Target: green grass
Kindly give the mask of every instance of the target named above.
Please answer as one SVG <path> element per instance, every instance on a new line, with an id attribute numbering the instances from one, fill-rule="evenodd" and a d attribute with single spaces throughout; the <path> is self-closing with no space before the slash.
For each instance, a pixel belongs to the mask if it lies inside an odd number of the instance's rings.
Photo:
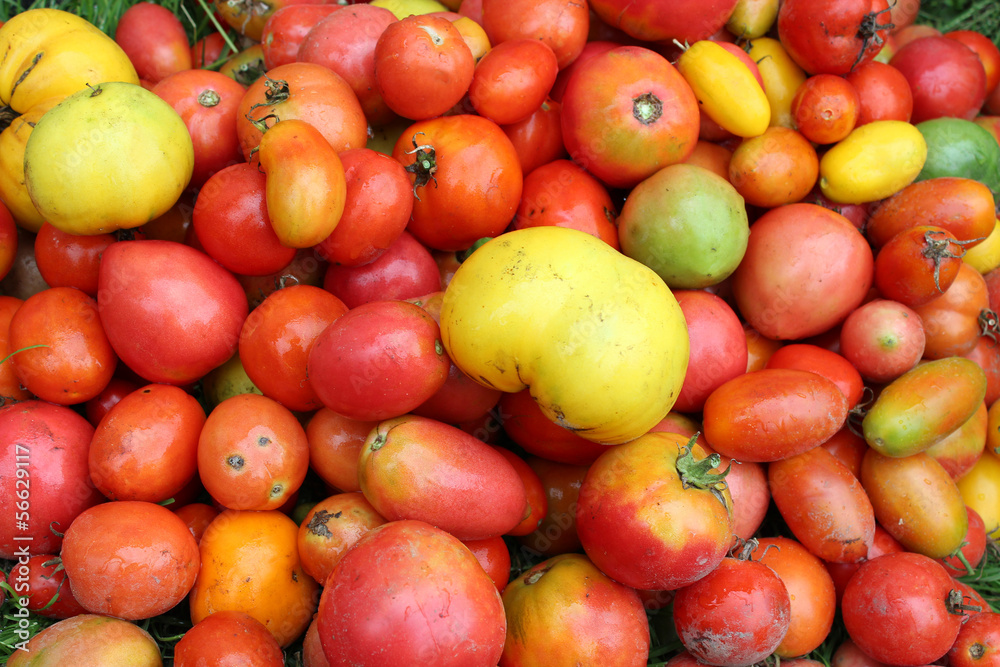
<path id="1" fill-rule="evenodd" d="M 1000 47 L 1000 4 L 995 0 L 922 0 L 917 23 L 931 25 L 944 32 L 956 30 L 974 30 L 988 37 Z"/>

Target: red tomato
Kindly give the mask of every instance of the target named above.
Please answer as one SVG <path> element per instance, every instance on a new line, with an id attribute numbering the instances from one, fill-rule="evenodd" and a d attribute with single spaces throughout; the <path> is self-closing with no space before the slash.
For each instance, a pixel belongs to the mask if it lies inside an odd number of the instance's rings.
<path id="1" fill-rule="evenodd" d="M 600 54 L 623 45 L 621 42 L 589 39 L 585 44 L 577 57 L 567 65 L 561 66 L 555 82 L 550 92 L 551 99 L 561 103 L 562 97 L 569 79 L 576 69 L 593 57 Z"/>
<path id="2" fill-rule="evenodd" d="M 925 556 L 914 553 L 896 553 L 881 556 L 863 564 L 848 584 L 841 605 L 844 623 L 851 638 L 863 652 L 877 660 L 890 664 L 927 665 L 944 656 L 957 638 L 965 616 L 951 602 L 951 592 L 954 588 L 953 580 L 940 564 Z"/>
<path id="3" fill-rule="evenodd" d="M 941 117 L 954 117 L 972 120 L 984 104 L 986 93 L 986 76 L 983 64 L 975 52 L 959 41 L 942 36 L 929 36 L 910 42 L 899 49 L 890 60 L 889 64 L 899 70 L 906 78 L 913 94 L 913 111 L 911 120 L 914 124 Z"/>
<path id="4" fill-rule="evenodd" d="M 605 446 L 585 439 L 569 430 L 560 426 L 547 417 L 532 398 L 528 389 L 515 393 L 506 393 L 502 396 L 498 405 L 499 417 L 505 432 L 511 439 L 529 453 L 553 461 L 575 465 L 588 465 L 604 452 Z"/>
<path id="5" fill-rule="evenodd" d="M 1000 614 L 983 610 L 985 612 L 972 615 L 962 626 L 954 643 L 947 653 L 948 664 L 954 667 L 970 667 L 995 663 L 998 658 L 997 652 L 1000 648 Z"/>
<path id="6" fill-rule="evenodd" d="M 830 74 L 819 74 L 809 78 L 799 87 L 792 102 L 792 112 L 798 130 L 810 141 L 819 144 L 833 144 L 846 137 L 856 125 L 859 113 L 860 99 L 852 84 L 843 77 Z"/>
<path id="7" fill-rule="evenodd" d="M 820 446 L 825 449 L 848 468 L 854 476 L 860 479 L 860 470 L 863 457 L 869 447 L 862 437 L 854 432 L 849 424 L 845 426 Z"/>
<path id="8" fill-rule="evenodd" d="M 901 231 L 891 238 L 879 251 L 875 260 L 875 285 L 883 297 L 899 302 L 911 308 L 921 306 L 942 295 L 953 283 L 962 264 L 963 248 L 958 244 L 954 235 L 943 228 L 926 225 L 919 225 Z"/>
<path id="9" fill-rule="evenodd" d="M 174 509 L 174 513 L 185 522 L 185 523 L 197 542 L 200 544 L 201 539 L 209 525 L 220 513 L 216 508 L 207 504 L 193 502 Z"/>
<path id="10" fill-rule="evenodd" d="M 700 446 L 689 447 L 689 439 L 678 434 L 660 432 L 647 434 L 626 444 L 610 448 L 591 465 L 581 487 L 576 515 L 577 533 L 588 556 L 605 574 L 626 585 L 643 590 L 673 590 L 687 585 L 705 576 L 720 564 L 732 543 L 732 499 L 717 469 L 718 458 L 707 456 Z"/>
<path id="11" fill-rule="evenodd" d="M 99 277 L 98 311 L 108 337 L 120 359 L 140 376 L 150 381 L 181 385 L 192 382 L 228 360 L 236 350 L 241 327 L 248 313 L 247 297 L 234 277 L 205 254 L 176 242 L 152 240 L 118 242 L 111 245 L 103 255 Z"/>
<path id="12" fill-rule="evenodd" d="M 341 8 L 340 4 L 294 4 L 282 7 L 269 16 L 263 27 L 260 42 L 263 48 L 264 64 L 269 71 L 278 66 L 297 62 L 300 47 L 310 30 L 320 21 Z"/>
<path id="13" fill-rule="evenodd" d="M 377 421 L 364 421 L 351 419 L 338 414 L 325 407 L 317 411 L 308 422 L 306 431 L 310 452 L 310 464 L 312 469 L 326 484 L 335 489 L 346 492 L 359 491 L 357 463 L 360 452 L 369 433 L 376 425 Z"/>
<path id="14" fill-rule="evenodd" d="M 471 50 L 458 30 L 445 18 L 423 15 L 411 15 L 401 20 L 390 23 L 381 33 L 375 46 L 374 55 L 376 88 L 389 108 L 399 115 L 412 120 L 422 120 L 441 115 L 459 102 L 466 93 L 473 78 L 475 63 Z"/>
<path id="15" fill-rule="evenodd" d="M 581 545 L 576 528 L 576 513 L 581 486 L 589 466 L 561 463 L 530 455 L 526 461 L 539 477 L 545 490 L 548 512 L 536 530 L 528 535 L 518 537 L 519 552 L 527 557 L 550 556 L 581 550 Z"/>
<path id="16" fill-rule="evenodd" d="M 19 577 L 27 570 L 26 578 L 20 579 L 26 587 L 27 608 L 41 616 L 54 619 L 63 619 L 87 613 L 74 597 L 65 572 L 57 555 L 42 554 L 29 557 L 26 564 L 22 561 L 17 568 L 12 570 L 12 575 Z"/>
<path id="17" fill-rule="evenodd" d="M 468 89 L 469 100 L 477 113 L 501 125 L 514 123 L 524 120 L 542 104 L 555 81 L 558 70 L 556 55 L 551 48 L 542 41 L 531 39 L 512 39 L 497 44 L 486 53 L 475 67 L 474 75 Z"/>
<path id="18" fill-rule="evenodd" d="M 245 92 L 244 87 L 229 77 L 211 70 L 191 69 L 175 73 L 161 80 L 151 90 L 175 109 L 184 121 L 191 137 L 194 149 L 194 168 L 189 187 L 198 188 L 205 183 L 210 176 L 227 166 L 241 161 L 242 157 L 236 130 L 236 111 Z"/>
<path id="19" fill-rule="evenodd" d="M 140 388 L 140 384 L 130 379 L 115 376 L 97 396 L 85 403 L 86 419 L 96 428 L 100 421 L 111 408 L 127 395 Z"/>
<path id="20" fill-rule="evenodd" d="M 298 527 L 297 546 L 303 570 L 319 583 L 326 582 L 329 576 L 345 553 L 365 534 L 373 528 L 386 523 L 386 519 L 377 512 L 361 493 L 350 492 L 336 494 L 318 502 L 306 515 Z"/>
<path id="21" fill-rule="evenodd" d="M 165 7 L 149 2 L 139 2 L 125 10 L 117 24 L 114 39 L 128 56 L 141 80 L 154 84 L 174 73 L 192 68 L 191 50 L 184 27 L 177 15 Z"/>
<path id="22" fill-rule="evenodd" d="M 872 60 L 878 53 L 892 28 L 889 3 L 885 0 L 837 0 L 833 2 L 816 3 L 811 0 L 789 0 L 783 2 L 778 12 L 777 25 L 779 39 L 794 61 L 808 73 L 843 75 Z"/>
<path id="23" fill-rule="evenodd" d="M 765 368 L 781 368 L 807 370 L 824 376 L 833 381 L 845 396 L 849 407 L 853 408 L 861 399 L 864 388 L 861 376 L 855 367 L 843 356 L 829 350 L 808 344 L 791 344 L 778 349 L 768 360 Z"/>
<path id="24" fill-rule="evenodd" d="M 939 560 L 952 577 L 972 576 L 984 557 L 987 545 L 986 529 L 983 520 L 975 510 L 967 506 L 966 510 L 968 515 L 968 530 L 961 548 L 955 554 Z"/>
<path id="25" fill-rule="evenodd" d="M 611 187 L 630 188 L 663 167 L 684 161 L 693 150 L 698 139 L 699 119 L 698 104 L 693 92 L 681 75 L 665 58 L 654 51 L 639 46 L 623 46 L 595 56 L 580 66 L 568 83 L 563 97 L 561 122 L 564 143 L 572 159 Z"/>
<path id="26" fill-rule="evenodd" d="M 38 271 L 47 284 L 52 287 L 74 287 L 94 298 L 97 294 L 98 273 L 101 255 L 106 248 L 117 239 L 115 234 L 78 235 L 64 232 L 45 221 L 36 235 L 34 241 L 34 256 Z"/>
<path id="27" fill-rule="evenodd" d="M 371 530 L 346 553 L 324 587 L 318 610 L 318 628 L 323 651 L 331 664 L 432 664 L 441 667 L 491 667 L 497 664 L 503 650 L 507 624 L 499 591 L 471 552 L 456 538 L 421 521 L 394 521 Z M 388 634 L 382 631 L 388 622 L 394 630 Z"/>
<path id="28" fill-rule="evenodd" d="M 909 83 L 904 75 L 897 69 L 885 63 L 877 61 L 871 61 L 856 68 L 846 75 L 846 79 L 854 88 L 858 95 L 859 107 L 856 123 L 858 127 L 876 120 L 897 120 L 909 122 L 913 107 L 913 98 Z M 903 5 L 899 2 L 893 7 Z"/>
<path id="29" fill-rule="evenodd" d="M 442 286 L 437 264 L 429 251 L 409 233 L 400 231 L 384 252 L 373 260 L 362 265 L 342 265 L 331 263 L 324 276 L 323 287 L 351 308 L 375 301 L 411 299 L 439 291 Z"/>
<path id="30" fill-rule="evenodd" d="M 725 558 L 718 567 L 696 582 L 677 591 L 673 603 L 674 625 L 683 647 L 702 662 L 723 667 L 754 664 L 773 653 L 778 647 L 788 631 L 791 617 L 789 594 L 780 578 L 770 567 L 756 560 Z M 703 641 L 706 636 L 712 637 L 712 641 Z"/>
<path id="31" fill-rule="evenodd" d="M 986 87 L 985 92 L 987 96 L 995 90 L 1000 81 L 1000 49 L 992 42 L 990 38 L 979 32 L 972 30 L 955 30 L 944 33 L 944 37 L 954 39 L 964 44 L 976 53 L 984 67 L 986 78 Z"/>
<path id="32" fill-rule="evenodd" d="M 529 39 L 538 40 L 550 47 L 557 57 L 558 67 L 562 69 L 574 61 L 581 52 L 587 40 L 589 24 L 588 7 L 571 0 L 481 0 L 481 19 L 474 19 L 483 26 L 491 44 L 495 46 L 506 41 L 518 39 Z M 461 12 L 467 11 L 462 7 Z"/>
<path id="33" fill-rule="evenodd" d="M 502 593 L 508 582 L 511 571 L 511 564 L 510 553 L 502 536 L 497 536 L 478 540 L 464 540 L 463 544 L 469 549 L 497 587 L 498 591 Z"/>
<path id="34" fill-rule="evenodd" d="M 367 148 L 360 148 L 341 152 L 339 156 L 343 166 L 346 185 L 345 208 L 336 227 L 328 237 L 315 246 L 317 253 L 332 264 L 350 267 L 368 264 L 379 258 L 402 234 L 410 218 L 413 202 L 411 186 L 407 173 L 400 163 L 386 155 Z"/>
<path id="35" fill-rule="evenodd" d="M 866 558 L 862 561 L 850 563 L 837 563 L 824 561 L 825 566 L 834 582 L 836 589 L 837 604 L 840 605 L 844 591 L 851 578 L 863 562 L 874 559 L 886 553 L 894 553 L 906 551 L 903 546 L 884 529 L 876 523 L 874 537 Z"/>
<path id="36" fill-rule="evenodd" d="M 848 220 L 839 214 L 814 204 L 791 204 L 768 211 L 752 225 L 746 254 L 733 275 L 732 286 L 736 303 L 746 322 L 765 337 L 776 339 L 797 339 L 823 333 L 841 321 L 865 299 L 873 282 L 874 262 L 871 250 L 864 238 Z"/>
<path id="37" fill-rule="evenodd" d="M 522 457 L 510 450 L 503 447 L 494 446 L 494 449 L 512 465 L 524 484 L 527 501 L 525 515 L 520 523 L 506 534 L 514 536 L 521 536 L 529 534 L 538 529 L 541 523 L 548 513 L 548 503 L 545 489 L 539 476 Z"/>
<path id="38" fill-rule="evenodd" d="M 266 626 L 246 613 L 235 610 L 221 610 L 213 613 L 196 623 L 187 631 L 174 648 L 174 667 L 193 667 L 214 662 L 239 661 L 259 667 L 280 667 L 285 664 L 281 647 Z"/>
<path id="39" fill-rule="evenodd" d="M 562 138 L 561 119 L 561 103 L 548 98 L 526 118 L 515 123 L 500 126 L 515 148 L 523 174 L 528 174 L 540 166 L 564 157 L 566 153 Z"/>
<path id="40" fill-rule="evenodd" d="M 232 55 L 222 33 L 216 32 L 212 32 L 194 43 L 191 48 L 192 68 L 206 68 L 206 66 L 212 65 L 221 59 L 223 54 Z"/>
<path id="41" fill-rule="evenodd" d="M 673 40 L 690 43 L 708 38 L 722 28 L 736 5 L 736 0 L 713 0 L 701 1 L 685 0 L 673 3 L 667 11 L 655 1 L 630 2 L 623 0 L 595 0 L 590 3 L 594 12 L 602 21 L 634 38 L 645 41 L 660 41 L 669 43 Z"/>
<path id="42" fill-rule="evenodd" d="M 980 336 L 975 347 L 963 356 L 976 362 L 983 370 L 987 379 L 987 388 L 985 401 L 988 406 L 1000 399 L 1000 343 L 995 338 L 988 335 Z"/>
<path id="43" fill-rule="evenodd" d="M 840 348 L 843 355 L 856 368 L 863 378 L 880 383 L 888 383 L 916 366 L 923 356 L 926 342 L 922 319 L 913 309 L 894 301 L 882 299 L 876 299 L 857 308 L 848 315 L 840 330 Z"/>

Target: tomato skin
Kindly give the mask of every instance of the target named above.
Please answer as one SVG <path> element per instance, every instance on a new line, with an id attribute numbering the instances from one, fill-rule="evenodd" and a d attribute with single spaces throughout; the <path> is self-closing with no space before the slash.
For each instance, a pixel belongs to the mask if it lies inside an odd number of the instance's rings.
<path id="1" fill-rule="evenodd" d="M 987 387 L 985 401 L 987 406 L 993 405 L 1000 397 L 1000 344 L 989 336 L 980 336 L 975 347 L 963 356 L 975 362 L 983 369 L 987 379 Z"/>
<path id="2" fill-rule="evenodd" d="M 883 297 L 899 302 L 912 308 L 923 305 L 943 294 L 954 281 L 962 263 L 963 248 L 956 243 L 955 236 L 943 228 L 925 225 L 918 225 L 899 232 L 880 249 L 875 259 L 875 285 Z"/>
<path id="3" fill-rule="evenodd" d="M 988 450 L 970 470 L 957 483 L 963 502 L 979 514 L 984 523 L 988 537 L 995 538 L 1000 534 L 1000 457 Z"/>
<path id="4" fill-rule="evenodd" d="M 263 27 L 260 42 L 263 48 L 264 64 L 268 71 L 278 66 L 296 62 L 300 46 L 313 26 L 336 11 L 343 7 L 338 4 L 291 4 L 280 8 L 269 17 Z"/>
<path id="5" fill-rule="evenodd" d="M 209 34 L 195 42 L 191 48 L 192 68 L 203 69 L 208 65 L 211 65 L 221 58 L 224 51 L 229 53 L 223 34 L 216 31 Z"/>
<path id="6" fill-rule="evenodd" d="M 499 591 L 473 555 L 462 543 L 446 532 L 419 521 L 393 521 L 368 532 L 347 552 L 327 581 L 319 604 L 318 627 L 323 651 L 331 665 L 350 664 L 433 664 L 442 667 L 486 667 L 496 665 L 502 653 L 507 624 Z M 395 630 L 388 637 L 380 630 L 388 621 Z M 412 613 L 413 608 L 422 609 L 422 613 Z"/>
<path id="7" fill-rule="evenodd" d="M 359 482 L 362 492 L 376 510 L 390 521 L 413 519 L 424 521 L 443 529 L 462 540 L 481 539 L 505 534 L 520 524 L 525 514 L 527 503 L 525 487 L 512 465 L 500 454 L 486 444 L 456 428 L 432 419 L 409 415 L 379 423 L 368 436 L 359 456 Z"/>
<path id="8" fill-rule="evenodd" d="M 909 122 L 912 114 L 913 99 L 909 84 L 904 75 L 898 70 L 883 62 L 871 61 L 856 68 L 846 76 L 846 80 L 853 86 L 858 95 L 859 105 L 856 127 L 878 120 L 896 120 Z"/>
<path id="9" fill-rule="evenodd" d="M 820 144 L 832 144 L 845 138 L 855 126 L 859 115 L 860 99 L 856 90 L 844 77 L 828 74 L 819 74 L 809 78 L 796 94 L 792 103 L 792 112 L 800 132 L 810 141 Z"/>
<path id="10" fill-rule="evenodd" d="M 952 577 L 961 577 L 974 574 L 974 570 L 978 567 L 984 558 L 987 545 L 987 540 L 985 524 L 977 512 L 970 507 L 966 506 L 968 518 L 968 530 L 962 544 L 960 551 L 971 568 L 967 568 L 957 553 L 939 560 Z"/>
<path id="11" fill-rule="evenodd" d="M 201 620 L 188 630 L 175 646 L 174 657 L 175 667 L 193 667 L 200 664 L 211 664 L 215 661 L 222 663 L 226 661 L 244 661 L 257 667 L 281 667 L 284 663 L 283 653 L 275 638 L 263 624 L 244 612 L 232 610 L 222 610 L 214 613 Z"/>
<path id="12" fill-rule="evenodd" d="M 779 348 L 768 360 L 765 367 L 807 370 L 823 375 L 835 383 L 847 399 L 848 406 L 853 408 L 862 397 L 864 386 L 860 373 L 852 366 L 850 362 L 838 353 L 810 344 L 790 344 Z"/>
<path id="13" fill-rule="evenodd" d="M 841 352 L 854 366 L 865 379 L 879 383 L 889 383 L 915 367 L 925 353 L 926 337 L 921 318 L 913 309 L 894 301 L 883 299 L 874 299 L 851 312 L 842 324 L 839 339 Z"/>
<path id="14" fill-rule="evenodd" d="M 371 262 L 354 266 L 331 263 L 324 274 L 323 288 L 338 298 L 350 309 L 375 301 L 415 299 L 439 291 L 441 284 L 439 269 L 430 252 L 408 232 L 401 230 L 384 251 Z"/>
<path id="15" fill-rule="evenodd" d="M 702 39 L 694 43 L 681 54 L 676 62 L 678 70 L 692 88 L 699 102 L 700 110 L 725 130 L 741 137 L 753 137 L 764 133 L 770 123 L 770 107 L 761 83 L 750 69 L 744 65 L 740 58 L 717 43 L 707 39 Z"/>
<path id="16" fill-rule="evenodd" d="M 814 147 L 799 131 L 783 127 L 770 127 L 760 135 L 745 140 L 734 150 L 729 169 L 729 178 L 733 185 L 749 204 L 765 208 L 771 208 L 802 200 L 814 187 L 819 171 L 819 161 Z"/>
<path id="17" fill-rule="evenodd" d="M 569 0 L 481 0 L 482 16 L 478 19 L 471 17 L 482 25 L 491 44 L 495 46 L 506 41 L 517 39 L 536 39 L 548 45 L 556 55 L 559 69 L 563 69 L 573 62 L 582 51 L 587 41 L 590 22 L 588 7 Z M 460 14 L 468 10 L 460 7 Z"/>
<path id="18" fill-rule="evenodd" d="M 875 57 L 892 28 L 889 4 L 886 0 L 855 0 L 818 4 L 803 0 L 791 0 L 783 3 L 778 13 L 777 24 L 779 38 L 799 65 L 812 74 L 825 74 L 844 75 Z M 863 22 L 874 18 L 874 31 L 877 38 L 864 40 L 861 33 Z"/>
<path id="19" fill-rule="evenodd" d="M 645 41 L 669 41 L 674 40 L 691 43 L 708 38 L 722 28 L 737 4 L 735 0 L 711 0 L 704 2 L 685 1 L 676 3 L 670 7 L 670 11 L 664 11 L 662 6 L 653 1 L 629 2 L 622 0 L 595 0 L 591 5 L 593 10 L 602 21 L 634 38 Z"/>
<path id="20" fill-rule="evenodd" d="M 34 238 L 34 256 L 40 275 L 50 287 L 75 287 L 92 297 L 96 297 L 101 253 L 117 238 L 112 234 L 80 235 L 61 231 L 45 221 Z"/>
<path id="21" fill-rule="evenodd" d="M 87 613 L 74 597 L 64 569 L 58 568 L 60 564 L 56 555 L 43 555 L 35 555 L 27 559 L 28 576 L 27 583 L 27 608 L 41 616 L 56 619 L 63 619 Z M 55 594 L 59 597 L 52 603 Z"/>
<path id="22" fill-rule="evenodd" d="M 567 553 L 552 557 L 534 566 L 510 582 L 503 593 L 504 607 L 510 631 L 499 663 L 501 667 L 535 664 L 555 664 L 568 660 L 581 664 L 597 664 L 619 667 L 638 667 L 647 663 L 650 639 L 643 606 L 636 592 L 606 576 L 583 554 Z"/>
<path id="23" fill-rule="evenodd" d="M 964 539 L 968 528 L 968 518 L 962 496 L 956 484 L 940 464 L 923 452 L 900 458 L 890 458 L 870 449 L 863 458 L 861 481 L 874 509 L 876 520 L 908 550 L 933 558 L 942 558 L 954 552 Z"/>
<path id="24" fill-rule="evenodd" d="M 713 571 L 692 584 L 677 591 L 673 602 L 674 624 L 679 638 L 686 649 L 701 661 L 721 667 L 734 667 L 756 663 L 776 650 L 789 628 L 791 611 L 788 591 L 778 575 L 766 565 L 758 561 L 726 558 Z M 713 641 L 703 641 L 705 636 L 711 636 Z"/>
<path id="25" fill-rule="evenodd" d="M 983 317 L 989 306 L 988 289 L 982 275 L 970 265 L 963 262 L 953 283 L 942 295 L 914 309 L 923 322 L 926 339 L 924 358 L 936 360 L 958 355 L 966 355 L 974 349 L 983 331 Z"/>
<path id="26" fill-rule="evenodd" d="M 121 659 L 123 652 L 138 665 L 153 667 L 162 663 L 161 651 L 157 641 L 147 632 L 134 623 L 121 619 L 95 614 L 82 614 L 61 621 L 43 629 L 27 642 L 25 650 L 16 650 L 7 663 L 8 667 L 29 667 L 37 664 L 35 658 L 41 655 L 43 660 L 51 664 L 84 664 L 105 665 Z"/>
<path id="27" fill-rule="evenodd" d="M 506 434 L 516 443 L 530 454 L 556 462 L 585 466 L 590 464 L 605 450 L 605 446 L 585 439 L 571 431 L 560 426 L 547 417 L 532 398 L 529 390 L 525 389 L 519 392 L 503 394 L 498 405 L 500 418 Z"/>
<path id="28" fill-rule="evenodd" d="M 982 613 L 974 614 L 963 624 L 953 645 L 947 653 L 948 664 L 954 667 L 972 667 L 976 665 L 994 664 L 997 659 L 997 652 L 1000 647 L 1000 614 L 983 610 Z"/>
<path id="29" fill-rule="evenodd" d="M 605 574 L 626 585 L 644 590 L 675 590 L 705 576 L 723 560 L 732 542 L 732 499 L 724 483 L 720 487 L 694 486 L 695 479 L 683 475 L 680 460 L 705 460 L 705 451 L 696 445 L 687 451 L 688 438 L 677 434 L 661 432 L 647 434 L 625 444 L 609 449 L 591 465 L 581 487 L 576 516 L 577 533 L 588 556 Z"/>
<path id="30" fill-rule="evenodd" d="M 128 8 L 122 15 L 117 25 L 114 37 L 132 62 L 140 79 L 154 84 L 174 73 L 192 68 L 190 45 L 183 25 L 178 17 L 166 7 L 149 2 L 140 2 Z"/>
<path id="31" fill-rule="evenodd" d="M 517 153 L 522 172 L 526 176 L 541 166 L 567 156 L 562 137 L 561 118 L 561 103 L 547 98 L 535 111 L 522 121 L 501 126 L 501 128 L 511 141 Z"/>
<path id="32" fill-rule="evenodd" d="M 984 104 L 986 93 L 986 76 L 984 66 L 974 51 L 957 40 L 942 36 L 928 36 L 903 45 L 890 59 L 889 64 L 903 73 L 910 85 L 913 96 L 913 112 L 910 121 L 915 124 L 941 117 L 952 117 L 972 120 Z"/>
<path id="33" fill-rule="evenodd" d="M 581 486 L 589 466 L 561 463 L 535 456 L 528 456 L 526 461 L 539 477 L 546 495 L 548 511 L 535 531 L 524 536 L 517 537 L 520 552 L 537 556 L 552 556 L 581 550 L 581 545 L 576 528 L 576 514 Z"/>
<path id="34" fill-rule="evenodd" d="M 964 44 L 976 53 L 983 65 L 986 78 L 985 92 L 988 97 L 995 90 L 1000 81 L 1000 49 L 987 37 L 981 33 L 973 30 L 955 30 L 944 33 L 944 37 L 954 39 Z"/>
<path id="35" fill-rule="evenodd" d="M 956 481 L 972 468 L 983 454 L 987 438 L 988 418 L 988 410 L 984 401 L 968 420 L 940 441 L 924 450 L 930 456 L 939 462 Z"/>
<path id="36" fill-rule="evenodd" d="M 376 425 L 377 421 L 360 421 L 344 417 L 325 407 L 315 412 L 306 427 L 306 432 L 310 450 L 310 466 L 328 486 L 346 492 L 359 491 L 357 468 L 357 461 L 367 435 Z"/>
<path id="37" fill-rule="evenodd" d="M 684 161 L 693 150 L 698 138 L 699 119 L 698 104 L 693 92 L 676 68 L 661 55 L 645 47 L 623 46 L 595 56 L 578 67 L 563 95 L 561 121 L 564 144 L 571 158 L 611 187 L 630 188 L 663 167 Z M 603 141 L 593 141 L 599 135 Z"/>
<path id="38" fill-rule="evenodd" d="M 904 552 L 884 555 L 863 564 L 848 584 L 842 602 L 843 619 L 850 637 L 864 653 L 881 662 L 897 665 L 927 665 L 945 655 L 956 639 L 964 619 L 964 614 L 949 611 L 947 604 L 949 593 L 954 587 L 953 580 L 940 564 L 921 554 Z"/>
<path id="39" fill-rule="evenodd" d="M 377 512 L 360 492 L 347 492 L 333 495 L 318 502 L 306 515 L 299 526 L 297 536 L 297 549 L 305 572 L 317 582 L 325 582 L 344 554 L 369 530 L 386 523 L 386 519 Z"/>
<path id="40" fill-rule="evenodd" d="M 832 578 L 836 588 L 836 596 L 838 607 L 841 603 L 843 593 L 848 583 L 861 564 L 887 553 L 905 552 L 904 547 L 883 528 L 876 523 L 874 537 L 866 558 L 859 562 L 847 563 L 836 563 L 824 561 L 825 567 Z"/>
<path id="41" fill-rule="evenodd" d="M 703 409 L 704 432 L 707 442 L 713 449 L 734 459 L 761 462 L 775 461 L 799 454 L 817 446 L 837 432 L 844 424 L 849 408 L 846 397 L 832 381 L 815 373 L 802 370 L 772 368 L 740 375 L 723 384 L 708 396 Z"/>
<path id="42" fill-rule="evenodd" d="M 521 39 L 504 41 L 490 49 L 476 65 L 474 75 L 468 89 L 469 100 L 477 113 L 501 125 L 511 124 L 524 120 L 542 104 L 555 81 L 558 71 L 557 57 L 549 46 L 538 40 Z"/>
<path id="43" fill-rule="evenodd" d="M 524 459 L 511 450 L 498 446 L 492 447 L 512 465 L 524 484 L 526 495 L 526 510 L 522 521 L 513 528 L 507 531 L 506 535 L 517 536 L 528 535 L 536 530 L 548 513 L 548 502 L 545 489 L 539 476 Z"/>
<path id="44" fill-rule="evenodd" d="M 820 446 L 808 451 L 773 463 L 768 466 L 768 478 L 775 505 L 799 542 L 813 554 L 830 563 L 857 562 L 865 558 L 874 539 L 875 517 L 873 508 L 859 479 L 829 452 Z"/>

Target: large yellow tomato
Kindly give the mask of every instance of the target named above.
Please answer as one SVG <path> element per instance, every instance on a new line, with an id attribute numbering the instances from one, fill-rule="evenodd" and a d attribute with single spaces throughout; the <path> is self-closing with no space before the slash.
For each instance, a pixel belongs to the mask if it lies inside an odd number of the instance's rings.
<path id="1" fill-rule="evenodd" d="M 84 19 L 65 11 L 38 7 L 18 14 L 5 23 L 0 30 L 0 101 L 12 111 L 0 137 L 0 198 L 8 207 L 19 225 L 31 231 L 38 231 L 45 218 L 35 207 L 25 189 L 23 166 L 24 149 L 33 126 L 45 112 L 64 98 L 90 85 L 111 81 L 138 83 L 138 76 L 124 51 L 109 37 Z"/>
<path id="2" fill-rule="evenodd" d="M 527 388 L 544 413 L 553 421 L 587 439 L 608 444 L 624 443 L 645 433 L 669 412 L 684 380 L 690 351 L 684 315 L 668 287 L 653 271 L 584 232 L 562 227 L 536 227 L 505 233 L 481 246 L 458 268 L 445 292 L 440 316 L 442 339 L 453 361 L 470 377 L 508 393 Z"/>
<path id="3" fill-rule="evenodd" d="M 192 140 L 184 122 L 169 104 L 138 84 L 111 82 L 94 86 L 71 95 L 42 116 L 27 141 L 24 165 L 26 186 L 32 202 L 49 223 L 62 231 L 75 234 L 95 234 L 137 227 L 163 214 L 175 204 L 191 178 L 194 160 Z"/>

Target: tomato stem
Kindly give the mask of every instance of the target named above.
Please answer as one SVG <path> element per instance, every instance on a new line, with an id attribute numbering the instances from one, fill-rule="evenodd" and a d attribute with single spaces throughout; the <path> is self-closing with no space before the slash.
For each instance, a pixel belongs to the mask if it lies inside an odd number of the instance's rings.
<path id="1" fill-rule="evenodd" d="M 675 464 L 678 475 L 684 489 L 695 488 L 709 490 L 723 505 L 729 507 L 723 493 L 728 486 L 725 479 L 731 469 L 731 464 L 721 473 L 712 472 L 721 464 L 721 457 L 717 452 L 701 459 L 695 459 L 692 452 L 692 448 L 696 441 L 699 434 L 697 432 L 681 449 Z"/>
<path id="2" fill-rule="evenodd" d="M 961 590 L 955 589 L 951 589 L 947 595 L 946 604 L 947 611 L 952 614 L 959 615 L 964 615 L 966 611 L 978 612 L 982 611 L 982 607 L 975 605 L 970 605 L 964 604 L 964 596 Z"/>
<path id="3" fill-rule="evenodd" d="M 633 98 L 633 115 L 642 125 L 650 125 L 656 122 L 662 116 L 663 108 L 663 103 L 653 92 L 648 92 Z"/>
<path id="4" fill-rule="evenodd" d="M 421 145 L 417 143 L 416 137 L 424 132 L 417 132 L 411 139 L 414 149 L 405 153 L 409 155 L 415 155 L 414 162 L 405 167 L 406 171 L 415 176 L 413 191 L 414 197 L 419 201 L 420 199 L 416 192 L 418 187 L 424 187 L 429 180 L 433 180 L 436 188 L 437 183 L 435 174 L 438 168 L 435 149 L 432 145 L 426 144 Z"/>
<path id="5" fill-rule="evenodd" d="M 878 34 L 881 29 L 887 33 L 895 27 L 893 23 L 889 22 L 880 24 L 878 21 L 879 16 L 891 10 L 891 6 L 876 12 L 869 12 L 865 14 L 858 29 L 856 37 L 863 41 L 855 61 L 852 65 L 850 71 L 853 72 L 857 66 L 861 63 L 864 58 L 865 54 L 873 42 L 878 46 L 882 46 L 884 42 L 883 38 Z"/>

